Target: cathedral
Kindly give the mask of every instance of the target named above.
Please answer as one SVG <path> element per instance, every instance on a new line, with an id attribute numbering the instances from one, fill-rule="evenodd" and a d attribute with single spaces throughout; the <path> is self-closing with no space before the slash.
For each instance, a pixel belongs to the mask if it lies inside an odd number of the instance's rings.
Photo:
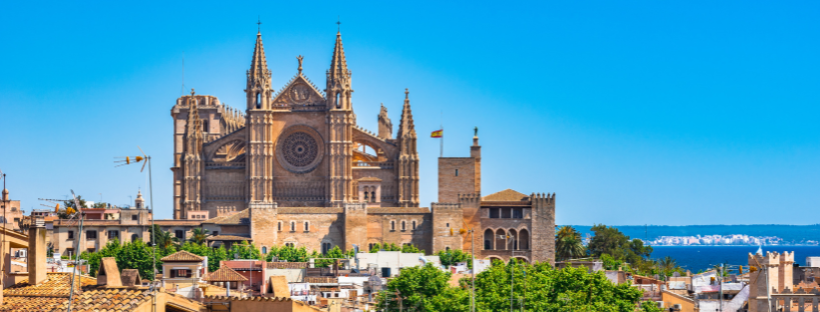
<path id="1" fill-rule="evenodd" d="M 374 133 L 357 126 L 353 105 L 352 71 L 348 69 L 340 31 L 336 37 L 323 91 L 302 73 L 302 56 L 296 75 L 278 92 L 274 91 L 271 81 L 272 74 L 267 65 L 261 32 L 257 36 L 245 87 L 246 105 L 244 111 L 224 105 L 214 96 L 192 93 L 178 98 L 170 113 L 174 121 L 174 191 L 173 216 L 175 220 L 198 221 L 214 234 L 209 240 L 215 244 L 228 244 L 242 240 L 252 242 L 264 253 L 272 246 L 290 245 L 325 251 L 337 245 L 344 250 L 355 248 L 365 249 L 377 243 L 411 244 L 430 253 L 450 249 L 475 249 L 477 258 L 519 258 L 529 261 L 553 261 L 555 194 L 523 194 L 509 189 L 481 198 L 481 150 L 476 132 L 468 157 L 443 157 L 439 159 L 439 202 L 421 208 L 419 200 L 419 159 L 409 91 L 405 89 L 403 105 L 396 132 L 384 106 L 377 117 L 379 129 Z"/>

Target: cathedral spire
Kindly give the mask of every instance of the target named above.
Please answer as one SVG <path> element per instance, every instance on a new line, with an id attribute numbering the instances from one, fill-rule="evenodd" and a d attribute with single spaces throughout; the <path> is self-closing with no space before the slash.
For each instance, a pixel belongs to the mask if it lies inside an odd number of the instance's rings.
<path id="1" fill-rule="evenodd" d="M 352 110 L 350 98 L 353 91 L 351 87 L 351 73 L 347 66 L 346 60 L 340 32 L 337 32 L 335 44 L 330 67 L 327 73 L 327 86 L 325 90 L 328 97 L 329 109 L 335 109 Z"/>
<path id="2" fill-rule="evenodd" d="M 349 71 L 347 65 L 342 42 L 341 33 L 338 31 L 337 35 L 333 54 L 330 68 L 329 72 L 329 76 L 335 79 L 346 78 Z"/>
<path id="3" fill-rule="evenodd" d="M 409 98 L 409 89 L 405 89 L 405 98 L 403 108 L 402 110 L 400 123 L 398 131 L 397 138 L 402 139 L 400 138 L 410 137 L 415 138 L 416 136 Z"/>
<path id="4" fill-rule="evenodd" d="M 255 46 L 252 58 L 252 62 L 250 68 L 248 72 L 248 76 L 249 80 L 253 77 L 254 78 L 264 78 L 265 74 L 269 72 L 266 61 L 261 33 L 260 31 L 257 35 Z"/>
<path id="5" fill-rule="evenodd" d="M 272 94 L 271 83 L 271 72 L 268 68 L 265 55 L 261 34 L 262 33 L 258 31 L 250 68 L 247 73 L 247 85 L 245 91 L 247 95 L 248 105 L 248 109 L 258 109 L 265 108 L 263 104 L 267 104 L 269 99 Z"/>

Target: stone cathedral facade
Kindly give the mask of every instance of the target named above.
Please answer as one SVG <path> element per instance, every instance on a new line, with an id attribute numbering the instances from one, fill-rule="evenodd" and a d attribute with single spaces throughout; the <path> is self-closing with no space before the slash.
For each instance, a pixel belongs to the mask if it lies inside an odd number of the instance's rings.
<path id="1" fill-rule="evenodd" d="M 439 158 L 439 202 L 428 207 L 419 207 L 419 159 L 409 93 L 405 89 L 403 106 L 396 131 L 383 105 L 377 117 L 379 129 L 374 133 L 357 126 L 353 103 L 352 73 L 348 68 L 340 32 L 336 37 L 324 89 L 318 87 L 302 73 L 302 56 L 296 75 L 277 93 L 271 83 L 272 72 L 267 65 L 261 34 L 258 32 L 246 83 L 246 106 L 242 110 L 225 106 L 215 96 L 194 94 L 178 98 L 171 111 L 174 122 L 174 219 L 199 222 L 214 234 L 212 244 L 228 244 L 243 240 L 252 242 L 264 252 L 274 245 L 294 245 L 324 251 L 334 246 L 365 249 L 376 243 L 412 244 L 430 253 L 446 249 L 470 249 L 476 244 L 477 258 L 501 258 L 519 257 L 531 261 L 552 261 L 554 245 L 554 195 L 524 194 L 509 190 L 481 198 L 480 148 L 477 133 L 468 158 Z M 475 230 L 472 242 L 469 234 L 458 234 L 461 228 Z"/>

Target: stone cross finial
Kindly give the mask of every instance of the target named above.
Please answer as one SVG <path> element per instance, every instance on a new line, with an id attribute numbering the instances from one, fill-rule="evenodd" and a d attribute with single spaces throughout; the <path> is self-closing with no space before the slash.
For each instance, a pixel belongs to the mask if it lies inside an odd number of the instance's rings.
<path id="1" fill-rule="evenodd" d="M 257 21 L 258 29 L 258 33 L 261 33 L 261 17 L 262 16 L 258 17 L 258 23 Z"/>
<path id="2" fill-rule="evenodd" d="M 297 55 L 298 64 L 299 64 L 298 68 L 298 72 L 301 73 L 303 68 L 302 66 L 303 62 L 303 56 L 299 55 L 298 57 Z"/>
<path id="3" fill-rule="evenodd" d="M 478 127 L 475 127 L 474 130 L 474 136 L 477 137 L 478 131 Z"/>
<path id="4" fill-rule="evenodd" d="M 193 87 L 191 90 L 191 96 L 194 96 L 195 94 L 195 90 Z"/>
<path id="5" fill-rule="evenodd" d="M 406 99 L 410 98 L 409 97 L 409 88 L 406 88 L 405 91 Z"/>
<path id="6" fill-rule="evenodd" d="M 341 26 L 340 17 L 337 22 L 337 24 L 336 22 L 338 29 L 337 27 L 337 32 L 340 32 L 340 24 Z"/>

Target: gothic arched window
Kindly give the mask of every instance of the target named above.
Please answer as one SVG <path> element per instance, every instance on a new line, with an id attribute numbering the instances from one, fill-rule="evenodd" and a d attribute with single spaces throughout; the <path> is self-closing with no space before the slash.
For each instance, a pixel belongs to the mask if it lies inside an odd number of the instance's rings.
<path id="1" fill-rule="evenodd" d="M 261 102 L 261 92 L 258 92 L 256 95 L 256 108 L 261 108 L 262 103 Z"/>

